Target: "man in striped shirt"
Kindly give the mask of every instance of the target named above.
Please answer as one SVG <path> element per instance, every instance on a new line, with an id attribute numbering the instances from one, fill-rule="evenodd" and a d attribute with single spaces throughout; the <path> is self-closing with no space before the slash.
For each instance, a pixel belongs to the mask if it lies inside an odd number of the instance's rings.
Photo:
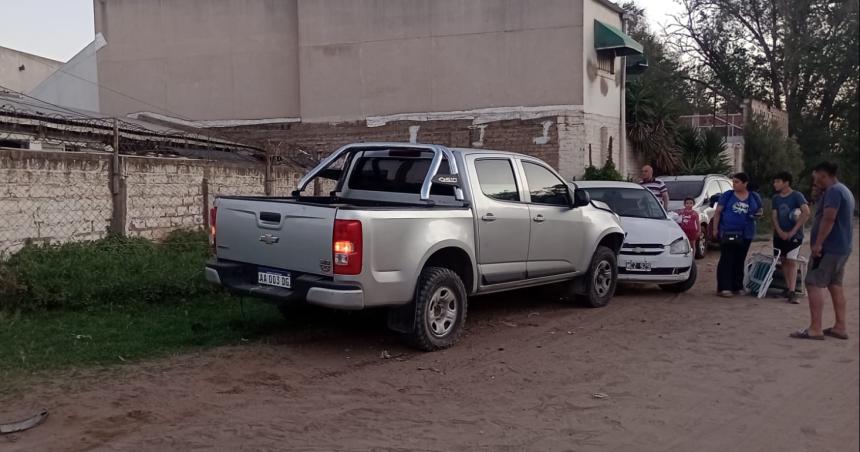
<path id="1" fill-rule="evenodd" d="M 642 166 L 641 173 L 642 179 L 640 182 L 641 185 L 651 191 L 657 198 L 661 200 L 663 207 L 668 210 L 669 198 L 668 189 L 665 183 L 662 181 L 655 179 L 653 173 L 654 173 L 653 168 L 649 165 Z"/>

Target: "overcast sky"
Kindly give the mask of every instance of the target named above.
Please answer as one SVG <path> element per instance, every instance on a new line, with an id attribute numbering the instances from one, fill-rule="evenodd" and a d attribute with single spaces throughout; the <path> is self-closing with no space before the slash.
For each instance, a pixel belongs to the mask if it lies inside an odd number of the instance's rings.
<path id="1" fill-rule="evenodd" d="M 2 20 L 0 27 L 0 46 L 6 47 L 65 62 L 93 40 L 94 30 L 92 0 L 0 0 L 0 9 Z M 653 29 L 657 32 L 668 20 L 667 15 L 679 11 L 675 0 L 638 0 L 639 5 L 644 5 Z"/>

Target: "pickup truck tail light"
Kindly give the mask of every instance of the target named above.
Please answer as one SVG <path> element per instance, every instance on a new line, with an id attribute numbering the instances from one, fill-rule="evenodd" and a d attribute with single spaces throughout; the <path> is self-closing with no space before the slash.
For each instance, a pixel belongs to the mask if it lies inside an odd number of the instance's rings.
<path id="1" fill-rule="evenodd" d="M 333 268 L 335 274 L 344 275 L 356 275 L 360 273 L 362 269 L 362 226 L 360 221 L 354 220 L 335 220 L 332 246 L 333 252 Z"/>
<path id="2" fill-rule="evenodd" d="M 214 254 L 216 247 L 216 229 L 217 211 L 217 207 L 211 207 L 209 214 L 210 215 L 209 222 L 209 243 L 211 248 Z"/>

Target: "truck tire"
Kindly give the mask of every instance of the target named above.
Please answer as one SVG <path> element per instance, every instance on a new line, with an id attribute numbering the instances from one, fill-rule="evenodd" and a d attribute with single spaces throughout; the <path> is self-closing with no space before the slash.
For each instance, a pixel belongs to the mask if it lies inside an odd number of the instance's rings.
<path id="1" fill-rule="evenodd" d="M 708 224 L 701 224 L 700 230 L 698 238 L 693 245 L 695 252 L 695 259 L 701 259 L 705 257 L 707 253 L 709 245 L 707 237 L 708 237 Z"/>
<path id="2" fill-rule="evenodd" d="M 697 277 L 697 266 L 694 260 L 690 269 L 690 273 L 688 279 L 684 281 L 676 283 L 670 284 L 664 284 L 658 286 L 665 291 L 675 293 L 683 293 L 692 288 L 696 281 Z"/>
<path id="3" fill-rule="evenodd" d="M 447 348 L 457 342 L 462 331 L 466 319 L 467 309 L 467 293 L 464 285 L 458 275 L 450 269 L 437 267 L 425 267 L 420 274 L 414 300 L 415 310 L 414 326 L 408 338 L 412 345 L 423 351 L 432 351 Z"/>
<path id="4" fill-rule="evenodd" d="M 588 307 L 598 308 L 606 306 L 614 294 L 617 284 L 618 275 L 617 260 L 615 252 L 609 248 L 604 246 L 598 246 L 592 258 L 588 273 L 585 277 L 585 293 L 577 298 Z"/>

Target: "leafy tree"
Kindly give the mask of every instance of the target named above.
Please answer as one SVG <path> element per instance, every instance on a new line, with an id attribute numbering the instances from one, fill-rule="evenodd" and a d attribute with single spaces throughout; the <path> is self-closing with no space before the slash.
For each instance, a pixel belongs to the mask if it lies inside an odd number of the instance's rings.
<path id="1" fill-rule="evenodd" d="M 680 0 L 684 10 L 670 29 L 671 51 L 685 54 L 683 69 L 686 78 L 723 96 L 728 104 L 738 104 L 742 98 L 760 98 L 788 112 L 790 135 L 795 136 L 803 154 L 805 166 L 804 174 L 821 158 L 831 158 L 845 165 L 857 164 L 858 92 L 860 73 L 860 34 L 858 30 L 859 0 Z M 851 172 L 852 179 L 846 181 L 858 190 L 856 172 Z M 753 160 L 768 156 L 750 156 L 751 149 L 747 146 L 746 155 Z"/>
<path id="2" fill-rule="evenodd" d="M 762 192 L 770 193 L 770 180 L 777 172 L 786 171 L 799 176 L 805 167 L 799 147 L 793 138 L 785 137 L 782 131 L 773 124 L 760 117 L 754 117 L 745 124 L 744 131 L 744 169 L 750 176 L 751 180 L 758 184 Z"/>
<path id="3" fill-rule="evenodd" d="M 626 11 L 627 33 L 643 46 L 649 68 L 640 74 L 629 75 L 626 90 L 626 113 L 627 133 L 632 149 L 640 154 L 646 162 L 653 166 L 658 174 L 670 174 L 676 170 L 680 161 L 680 154 L 676 142 L 678 116 L 693 110 L 689 100 L 692 96 L 691 88 L 681 75 L 677 56 L 670 53 L 662 42 L 648 27 L 644 9 L 638 6 L 635 2 L 628 1 L 621 6 Z"/>

